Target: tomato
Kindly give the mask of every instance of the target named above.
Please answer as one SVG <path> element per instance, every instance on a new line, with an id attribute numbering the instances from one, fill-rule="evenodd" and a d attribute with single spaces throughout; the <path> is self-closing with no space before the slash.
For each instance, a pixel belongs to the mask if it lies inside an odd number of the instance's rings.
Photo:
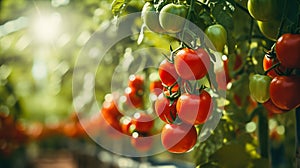
<path id="1" fill-rule="evenodd" d="M 270 97 L 269 92 L 269 87 L 271 80 L 271 78 L 270 77 L 265 75 L 256 74 L 254 75 L 250 75 L 249 80 L 249 89 L 251 97 L 256 101 L 260 103 L 262 103 L 266 102 L 269 98 Z"/>
<path id="2" fill-rule="evenodd" d="M 185 23 L 185 18 L 187 15 L 187 10 L 188 10 L 186 6 L 182 5 L 172 4 L 172 3 L 164 6 L 161 10 L 159 16 L 159 22 L 162 27 L 166 32 L 171 33 L 177 33 L 181 31 L 182 31 L 183 28 Z"/>
<path id="3" fill-rule="evenodd" d="M 282 65 L 288 68 L 300 68 L 300 34 L 284 34 L 277 40 L 276 45 L 276 52 L 278 60 L 280 61 Z"/>
<path id="4" fill-rule="evenodd" d="M 150 150 L 153 145 L 153 141 L 154 141 L 152 136 L 144 137 L 139 134 L 136 136 L 135 137 L 136 131 L 131 138 L 131 143 L 133 147 L 139 151 L 144 152 L 148 151 L 149 150 Z"/>
<path id="5" fill-rule="evenodd" d="M 212 99 L 210 95 L 207 91 L 203 90 L 202 90 L 200 94 L 200 95 L 191 94 L 185 93 L 181 95 L 178 99 L 176 106 L 178 117 L 183 121 L 190 124 L 194 125 L 203 124 L 208 118 L 213 108 L 213 103 Z"/>
<path id="6" fill-rule="evenodd" d="M 120 119 L 121 129 L 124 134 L 131 135 L 131 131 L 130 128 L 132 124 L 132 121 L 130 117 L 125 116 Z"/>
<path id="7" fill-rule="evenodd" d="M 135 89 L 136 90 L 143 90 L 144 84 L 144 80 L 142 76 L 134 75 L 130 75 L 129 77 L 128 86 Z"/>
<path id="8" fill-rule="evenodd" d="M 153 81 L 151 82 L 149 88 L 151 89 L 149 89 L 151 93 L 153 93 L 157 96 L 161 94 L 163 91 L 163 87 L 162 82 L 158 80 L 159 81 Z"/>
<path id="9" fill-rule="evenodd" d="M 154 124 L 154 120 L 152 116 L 148 114 L 138 112 L 134 114 L 132 120 L 132 124 L 134 127 L 134 129 L 133 130 L 138 132 L 141 133 L 147 133 L 153 128 Z"/>
<path id="10" fill-rule="evenodd" d="M 159 14 L 156 10 L 153 4 L 149 2 L 146 2 L 143 7 L 141 16 L 143 20 L 144 23 L 148 29 L 154 32 L 159 33 L 164 33 L 165 31 L 161 26 L 159 22 Z"/>
<path id="11" fill-rule="evenodd" d="M 158 71 L 160 78 L 163 84 L 169 86 L 173 85 L 176 81 L 177 82 L 178 77 L 179 77 L 175 69 L 174 64 L 171 63 L 166 59 L 162 61 L 159 66 Z"/>
<path id="12" fill-rule="evenodd" d="M 177 116 L 176 106 L 177 100 L 172 101 L 172 102 L 167 98 L 165 97 L 163 93 L 161 94 L 160 94 L 155 103 L 155 110 L 156 114 L 160 117 L 160 119 L 167 123 L 171 123 L 174 122 Z"/>
<path id="13" fill-rule="evenodd" d="M 161 135 L 161 140 L 163 145 L 169 152 L 176 153 L 183 153 L 188 151 L 196 144 L 197 138 L 197 133 L 196 128 L 192 125 L 190 125 L 183 123 L 179 125 L 173 124 L 167 124 L 163 127 Z"/>
<path id="14" fill-rule="evenodd" d="M 115 128 L 118 128 L 119 126 L 119 121 L 122 116 L 123 116 L 116 105 L 114 101 L 113 100 L 111 101 L 104 101 L 102 105 L 101 113 L 106 122 L 110 125 Z"/>
<path id="15" fill-rule="evenodd" d="M 227 41 L 227 32 L 223 26 L 219 24 L 209 26 L 205 31 L 205 35 L 206 34 L 213 44 L 217 51 L 222 52 L 225 45 Z"/>
<path id="16" fill-rule="evenodd" d="M 264 71 L 266 71 L 271 68 L 271 67 L 279 62 L 277 58 L 269 58 L 267 53 L 264 57 L 263 62 L 263 67 Z M 281 72 L 285 72 L 286 68 L 281 65 L 280 65 L 275 68 L 269 71 L 267 75 L 271 77 L 272 78 L 277 77 L 275 76 L 279 76 L 279 74 L 275 71 Z"/>
<path id="17" fill-rule="evenodd" d="M 175 67 L 176 71 L 181 78 L 187 80 L 196 80 L 200 79 L 206 75 L 210 66 L 210 58 L 208 54 L 204 49 L 200 48 L 196 50 L 197 51 L 188 48 L 184 48 L 184 49 L 179 50 L 175 57 L 174 62 Z"/>
<path id="18" fill-rule="evenodd" d="M 272 21 L 268 22 L 257 21 L 258 25 L 259 28 L 262 34 L 269 39 L 273 41 L 276 41 L 277 36 L 279 27 L 280 26 L 280 22 L 276 21 Z"/>
<path id="19" fill-rule="evenodd" d="M 263 105 L 268 112 L 276 114 L 279 114 L 287 112 L 287 110 L 285 110 L 281 109 L 274 104 L 270 98 L 269 100 L 264 103 L 263 104 Z"/>
<path id="20" fill-rule="evenodd" d="M 283 13 L 284 0 L 248 0 L 247 6 L 250 14 L 254 19 L 261 21 L 269 21 L 280 20 Z"/>
<path id="21" fill-rule="evenodd" d="M 143 91 L 134 89 L 135 88 L 128 87 L 125 89 L 126 103 L 126 104 L 132 107 L 138 108 L 142 108 L 144 104 L 143 97 Z"/>
<path id="22" fill-rule="evenodd" d="M 300 106 L 300 81 L 300 77 L 298 76 L 278 76 L 272 79 L 270 86 L 270 97 L 273 103 L 279 108 L 285 110 L 291 110 Z"/>

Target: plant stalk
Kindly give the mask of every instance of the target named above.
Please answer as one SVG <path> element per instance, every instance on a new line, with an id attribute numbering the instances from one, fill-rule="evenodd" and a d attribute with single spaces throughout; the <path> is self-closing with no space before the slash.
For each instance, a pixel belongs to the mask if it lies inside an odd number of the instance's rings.
<path id="1" fill-rule="evenodd" d="M 258 133 L 259 143 L 260 153 L 262 158 L 269 159 L 269 137 L 268 139 L 269 133 L 269 129 L 268 122 L 267 113 L 266 111 L 262 109 L 260 113 L 258 113 Z"/>

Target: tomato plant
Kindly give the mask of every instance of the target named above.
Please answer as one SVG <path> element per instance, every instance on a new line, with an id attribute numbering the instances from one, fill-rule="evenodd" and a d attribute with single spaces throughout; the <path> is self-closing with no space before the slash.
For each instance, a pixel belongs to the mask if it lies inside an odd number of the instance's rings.
<path id="1" fill-rule="evenodd" d="M 276 41 L 279 27 L 280 26 L 280 22 L 276 21 L 269 21 L 265 22 L 261 21 L 257 21 L 258 26 L 262 34 L 269 39 L 273 41 Z"/>
<path id="2" fill-rule="evenodd" d="M 281 114 L 289 111 L 281 109 L 275 105 L 272 101 L 272 99 L 269 99 L 269 100 L 263 103 L 263 105 L 267 110 L 268 111 L 271 113 L 277 114 Z"/>
<path id="3" fill-rule="evenodd" d="M 179 125 L 173 124 L 166 124 L 163 128 L 161 135 L 161 138 L 163 146 L 170 152 L 175 153 L 183 153 L 188 151 L 196 144 L 197 138 L 197 132 L 194 126 L 189 125 L 184 123 L 183 123 Z"/>
<path id="4" fill-rule="evenodd" d="M 278 59 L 276 57 L 272 58 L 267 54 L 264 56 L 263 63 L 263 67 L 264 71 L 265 71 L 269 70 L 267 74 L 269 76 L 272 78 L 275 78 L 273 77 L 279 76 L 280 73 L 284 73 L 286 70 L 286 68 L 281 65 L 281 64 L 277 66 L 276 65 L 277 64 L 279 63 Z M 273 67 L 271 66 L 276 66 L 276 67 L 271 68 Z"/>
<path id="5" fill-rule="evenodd" d="M 210 64 L 210 58 L 208 54 L 204 49 L 200 48 L 196 50 L 197 51 L 187 48 L 186 48 L 179 50 L 174 59 L 174 64 L 176 71 L 181 78 L 187 80 L 197 80 L 202 78 L 207 74 Z"/>
<path id="6" fill-rule="evenodd" d="M 195 125 L 202 124 L 207 120 L 211 113 L 213 109 L 213 102 L 211 97 L 209 93 L 204 90 L 202 90 L 199 95 L 185 93 L 181 95 L 178 99 L 176 106 L 177 111 L 178 113 L 178 117 L 183 121 L 190 124 Z"/>

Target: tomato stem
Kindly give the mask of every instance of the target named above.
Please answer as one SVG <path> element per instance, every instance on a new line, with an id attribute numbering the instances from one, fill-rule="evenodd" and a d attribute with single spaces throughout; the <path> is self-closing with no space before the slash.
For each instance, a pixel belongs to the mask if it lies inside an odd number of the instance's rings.
<path id="1" fill-rule="evenodd" d="M 283 9 L 283 13 L 281 19 L 280 27 L 279 27 L 277 35 L 277 39 L 281 36 L 284 23 L 286 19 L 287 13 L 287 2 L 289 1 L 285 1 Z"/>
<path id="2" fill-rule="evenodd" d="M 282 63 L 279 62 L 273 65 L 268 69 L 264 72 L 264 75 L 266 75 L 272 70 L 277 67 Z"/>
<path id="3" fill-rule="evenodd" d="M 269 133 L 269 129 L 268 122 L 267 113 L 264 109 L 263 111 L 263 107 L 260 103 L 259 106 L 261 112 L 259 113 L 258 114 L 258 133 L 259 143 L 260 153 L 262 158 L 269 159 L 269 137 L 268 139 Z"/>

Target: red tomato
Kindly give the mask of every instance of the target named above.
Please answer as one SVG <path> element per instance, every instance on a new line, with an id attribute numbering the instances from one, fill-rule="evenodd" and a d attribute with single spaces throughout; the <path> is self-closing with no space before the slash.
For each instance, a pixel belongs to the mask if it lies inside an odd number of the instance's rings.
<path id="1" fill-rule="evenodd" d="M 111 101 L 104 101 L 102 106 L 101 113 L 107 124 L 111 125 L 113 128 L 118 129 L 120 125 L 119 126 L 119 121 L 122 116 L 123 116 L 116 105 L 114 101 L 113 100 Z"/>
<path id="2" fill-rule="evenodd" d="M 137 136 L 132 136 L 131 139 L 131 143 L 133 147 L 139 151 L 144 152 L 148 151 L 149 150 L 150 150 L 153 145 L 153 138 L 152 136 L 144 137 L 139 135 Z"/>
<path id="3" fill-rule="evenodd" d="M 156 114 L 160 117 L 160 119 L 167 123 L 173 123 L 177 116 L 176 106 L 177 100 L 174 100 L 171 105 L 171 103 L 169 99 L 165 97 L 163 93 L 161 94 L 160 94 L 155 103 L 155 110 Z"/>
<path id="4" fill-rule="evenodd" d="M 296 76 L 278 76 L 272 79 L 270 86 L 270 97 L 272 101 L 275 105 L 281 109 L 286 110 L 291 110 L 300 106 L 300 81 L 300 77 Z"/>
<path id="5" fill-rule="evenodd" d="M 178 52 L 175 57 L 174 62 L 175 67 L 176 71 L 181 78 L 187 80 L 196 80 L 200 79 L 206 75 L 210 66 L 210 58 L 208 54 L 204 49 L 200 48 L 196 50 L 197 51 L 188 48 L 184 48 L 184 49 L 178 51 Z"/>
<path id="6" fill-rule="evenodd" d="M 300 34 L 284 34 L 277 40 L 276 45 L 276 52 L 278 60 L 280 61 L 282 65 L 288 68 L 300 68 Z"/>
<path id="7" fill-rule="evenodd" d="M 264 71 L 266 71 L 271 68 L 271 67 L 279 62 L 277 58 L 269 58 L 267 54 L 264 56 L 263 63 L 263 67 Z M 279 76 L 279 74 L 275 71 L 281 72 L 285 72 L 286 68 L 281 65 L 280 65 L 275 68 L 269 71 L 267 75 L 271 77 L 272 78 L 277 77 L 275 76 Z"/>
<path id="8" fill-rule="evenodd" d="M 183 121 L 190 124 L 194 125 L 203 124 L 208 118 L 208 117 L 212 111 L 213 107 L 213 102 L 211 97 L 209 93 L 204 90 L 202 90 L 200 94 L 201 95 L 197 95 L 185 93 L 183 94 L 179 97 L 177 102 L 176 107 L 178 113 L 178 117 Z"/>
<path id="9" fill-rule="evenodd" d="M 144 80 L 142 76 L 134 75 L 130 75 L 129 77 L 128 86 L 131 88 L 135 88 L 133 89 L 138 90 L 142 89 L 143 91 L 144 84 Z"/>
<path id="10" fill-rule="evenodd" d="M 132 107 L 139 108 L 143 107 L 144 104 L 143 99 L 143 90 L 142 92 L 138 92 L 142 90 L 135 90 L 134 88 L 128 87 L 125 90 L 126 101 L 127 105 L 128 105 Z"/>
<path id="11" fill-rule="evenodd" d="M 167 124 L 163 127 L 162 131 L 161 136 L 162 145 L 170 152 L 175 153 L 183 153 L 188 151 L 196 144 L 197 138 L 197 132 L 195 126 L 183 123 L 179 125 L 173 124 Z"/>
<path id="12" fill-rule="evenodd" d="M 268 112 L 276 114 L 279 114 L 287 112 L 286 110 L 281 109 L 274 104 L 270 98 L 267 102 L 263 103 L 263 105 Z"/>
<path id="13" fill-rule="evenodd" d="M 162 81 L 154 81 L 150 83 L 150 92 L 155 94 L 156 96 L 160 95 L 163 91 L 163 86 L 161 82 Z"/>
<path id="14" fill-rule="evenodd" d="M 125 116 L 120 119 L 121 129 L 124 134 L 131 135 L 131 133 L 130 126 L 132 125 L 132 121 L 130 117 Z"/>
<path id="15" fill-rule="evenodd" d="M 166 86 L 170 86 L 172 85 L 176 82 L 177 82 L 178 77 L 179 77 L 175 69 L 174 64 L 171 63 L 166 59 L 162 61 L 158 69 L 158 72 L 161 80 L 163 84 L 168 85 Z"/>
<path id="16" fill-rule="evenodd" d="M 132 125 L 134 125 L 134 131 L 136 131 L 140 133 L 146 133 L 151 132 L 149 131 L 153 128 L 154 124 L 154 121 L 152 116 L 144 113 L 140 113 L 138 112 L 134 114 L 132 120 Z"/>

